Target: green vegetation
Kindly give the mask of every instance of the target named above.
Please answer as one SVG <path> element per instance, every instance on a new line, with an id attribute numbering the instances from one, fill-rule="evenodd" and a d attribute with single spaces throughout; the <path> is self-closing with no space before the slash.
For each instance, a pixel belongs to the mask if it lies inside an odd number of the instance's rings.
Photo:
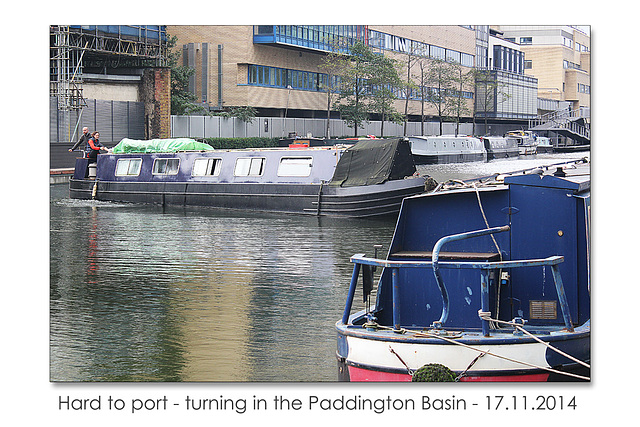
<path id="1" fill-rule="evenodd" d="M 202 141 L 217 149 L 230 149 L 253 148 L 257 148 L 276 147 L 280 138 L 252 137 L 245 138 L 206 138 Z"/>

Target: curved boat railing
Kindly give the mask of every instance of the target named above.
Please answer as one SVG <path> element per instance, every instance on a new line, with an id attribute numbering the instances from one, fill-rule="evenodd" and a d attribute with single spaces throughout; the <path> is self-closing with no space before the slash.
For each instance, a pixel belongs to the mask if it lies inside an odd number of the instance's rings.
<path id="1" fill-rule="evenodd" d="M 399 269 L 406 268 L 432 268 L 442 295 L 443 303 L 443 310 L 439 321 L 439 327 L 448 319 L 448 293 L 443 280 L 439 273 L 440 268 L 458 269 L 467 268 L 480 270 L 481 306 L 480 313 L 489 313 L 489 272 L 494 269 L 500 269 L 543 266 L 550 266 L 552 273 L 565 326 L 569 332 L 573 332 L 573 326 L 568 303 L 558 265 L 565 260 L 563 256 L 552 256 L 541 259 L 502 261 L 439 261 L 438 258 L 440 250 L 444 244 L 453 241 L 486 235 L 509 230 L 509 226 L 504 226 L 447 236 L 440 239 L 434 247 L 431 261 L 410 261 L 386 260 L 367 257 L 363 254 L 356 254 L 349 260 L 355 264 L 351 280 L 342 320 L 343 324 L 347 325 L 349 320 L 359 274 L 362 265 L 377 266 L 390 269 L 392 279 L 392 314 L 394 329 L 400 331 L 399 293 L 400 287 L 399 278 Z M 490 322 L 486 316 L 481 316 L 482 329 L 484 336 L 490 336 Z"/>

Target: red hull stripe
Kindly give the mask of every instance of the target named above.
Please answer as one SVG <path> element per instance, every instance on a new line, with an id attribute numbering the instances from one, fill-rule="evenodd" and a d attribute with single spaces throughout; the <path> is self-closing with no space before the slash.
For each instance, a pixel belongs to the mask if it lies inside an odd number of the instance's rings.
<path id="1" fill-rule="evenodd" d="M 350 381 L 357 382 L 373 381 L 374 382 L 408 382 L 412 379 L 411 375 L 376 371 L 350 366 L 349 371 Z M 461 378 L 460 382 L 546 382 L 549 376 L 549 373 L 535 373 L 537 374 L 521 375 L 480 376 L 470 376 Z"/>

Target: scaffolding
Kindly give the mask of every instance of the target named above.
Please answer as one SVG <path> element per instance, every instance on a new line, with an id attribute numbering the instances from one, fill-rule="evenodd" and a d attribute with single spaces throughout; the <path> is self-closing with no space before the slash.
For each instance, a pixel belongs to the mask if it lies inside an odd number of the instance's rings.
<path id="1" fill-rule="evenodd" d="M 69 130 L 67 138 L 71 140 L 75 137 L 81 118 L 83 108 L 87 106 L 83 93 L 83 77 L 86 69 L 99 70 L 106 75 L 108 70 L 130 68 L 139 69 L 153 67 L 164 67 L 167 63 L 168 43 L 165 26 L 111 26 L 51 25 L 50 30 L 50 96 L 56 98 L 56 102 L 59 118 Z M 77 118 L 72 136 L 71 127 L 72 117 Z"/>
<path id="2" fill-rule="evenodd" d="M 86 103 L 82 95 L 82 58 L 86 49 L 79 49 L 71 45 L 71 38 L 68 26 L 53 26 L 50 35 L 51 39 L 50 50 L 50 96 L 56 97 L 58 109 L 62 111 L 80 110 Z"/>

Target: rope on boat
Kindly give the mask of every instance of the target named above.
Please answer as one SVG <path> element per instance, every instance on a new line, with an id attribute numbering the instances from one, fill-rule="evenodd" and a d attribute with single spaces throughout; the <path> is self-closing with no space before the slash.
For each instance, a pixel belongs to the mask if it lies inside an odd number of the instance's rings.
<path id="1" fill-rule="evenodd" d="M 453 344 L 455 344 L 471 350 L 515 363 L 527 366 L 533 368 L 547 371 L 552 373 L 569 376 L 583 380 L 590 381 L 590 377 L 588 377 L 568 372 L 561 371 L 548 367 L 536 365 L 523 361 L 516 360 L 508 357 L 493 353 L 487 350 L 483 350 L 447 337 L 443 335 L 434 334 L 429 332 L 419 332 L 408 330 L 404 328 L 397 330 L 388 327 L 377 325 L 377 328 L 387 330 L 392 330 L 398 333 L 409 333 L 414 336 L 428 338 L 437 338 Z"/>
<path id="2" fill-rule="evenodd" d="M 504 321 L 496 319 L 491 319 L 491 312 L 486 312 L 478 311 L 479 317 L 483 320 L 491 321 L 495 323 L 499 323 L 513 326 L 517 329 L 538 342 L 544 345 L 551 350 L 556 352 L 569 359 L 586 367 L 590 369 L 590 365 L 558 349 L 543 341 L 522 327 L 521 325 L 514 322 Z"/>
<path id="3" fill-rule="evenodd" d="M 487 228 L 491 228 L 489 224 L 481 201 L 480 194 L 478 189 L 477 182 L 473 182 L 472 185 L 475 191 L 479 207 L 486 226 Z M 504 261 L 503 260 L 502 252 L 493 234 L 489 234 L 499 254 L 500 262 Z M 499 269 L 498 274 L 497 297 L 497 301 L 500 301 L 500 294 L 501 289 L 500 282 L 502 274 L 502 269 Z M 495 329 L 497 329 L 499 324 L 493 323 L 491 326 Z M 496 310 L 499 310 L 499 303 L 498 306 Z"/>

